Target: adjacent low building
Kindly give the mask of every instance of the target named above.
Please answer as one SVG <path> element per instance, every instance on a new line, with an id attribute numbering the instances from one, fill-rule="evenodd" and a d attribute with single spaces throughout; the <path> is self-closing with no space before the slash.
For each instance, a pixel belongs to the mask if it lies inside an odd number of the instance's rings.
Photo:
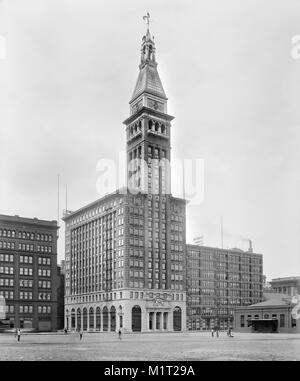
<path id="1" fill-rule="evenodd" d="M 6 311 L 5 322 L 2 321 L 2 327 L 13 329 L 17 328 L 40 331 L 56 331 L 57 325 L 57 221 L 50 221 L 40 220 L 36 218 L 24 218 L 17 216 L 0 215 L 0 294 L 5 298 Z"/>
<path id="2" fill-rule="evenodd" d="M 263 258 L 261 254 L 252 253 L 252 247 L 246 252 L 239 249 L 223 249 L 204 246 L 186 245 L 187 257 L 187 324 L 189 330 L 204 330 L 211 329 L 217 326 L 221 329 L 225 329 L 233 325 L 234 313 L 235 306 L 245 306 L 260 302 L 262 301 L 263 293 Z"/>
<path id="3" fill-rule="evenodd" d="M 273 279 L 270 282 L 271 289 L 275 292 L 280 293 L 291 296 L 300 295 L 300 278 L 299 276 L 297 277 L 289 277 L 277 278 Z"/>
<path id="4" fill-rule="evenodd" d="M 300 320 L 298 317 L 298 310 L 300 306 L 296 300 L 290 296 L 280 294 L 268 293 L 264 295 L 265 301 L 248 306 L 238 307 L 235 310 L 234 328 L 236 332 L 247 332 L 290 333 L 300 332 Z"/>

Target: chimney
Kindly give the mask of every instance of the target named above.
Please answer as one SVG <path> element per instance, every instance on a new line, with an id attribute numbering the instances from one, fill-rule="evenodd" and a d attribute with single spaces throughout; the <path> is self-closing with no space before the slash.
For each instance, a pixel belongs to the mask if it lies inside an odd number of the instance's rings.
<path id="1" fill-rule="evenodd" d="M 249 242 L 249 247 L 248 251 L 249 253 L 253 253 L 252 241 L 250 239 Z"/>

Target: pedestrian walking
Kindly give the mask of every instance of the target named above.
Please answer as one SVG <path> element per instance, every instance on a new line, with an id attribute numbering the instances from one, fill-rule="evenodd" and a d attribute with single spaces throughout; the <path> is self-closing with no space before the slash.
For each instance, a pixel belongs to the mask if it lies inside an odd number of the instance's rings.
<path id="1" fill-rule="evenodd" d="M 21 331 L 19 328 L 17 331 L 17 341 L 20 342 L 21 332 Z"/>
<path id="2" fill-rule="evenodd" d="M 83 337 L 83 333 L 82 328 L 79 333 L 79 337 L 81 341 Z"/>
<path id="3" fill-rule="evenodd" d="M 122 339 L 121 335 L 122 337 L 122 333 L 120 328 L 118 331 L 118 337 L 120 341 Z"/>
<path id="4" fill-rule="evenodd" d="M 211 329 L 211 334 L 213 338 L 214 336 L 214 331 L 215 330 Z"/>
<path id="5" fill-rule="evenodd" d="M 217 328 L 216 333 L 217 337 L 219 337 L 219 330 Z"/>

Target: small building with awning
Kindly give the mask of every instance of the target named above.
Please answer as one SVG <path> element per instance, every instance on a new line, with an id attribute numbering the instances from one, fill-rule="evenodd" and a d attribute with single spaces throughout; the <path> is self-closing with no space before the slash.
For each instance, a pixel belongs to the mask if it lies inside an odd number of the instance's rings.
<path id="1" fill-rule="evenodd" d="M 262 302 L 247 306 L 240 307 L 236 307 L 234 318 L 234 328 L 236 332 L 250 332 L 257 333 L 261 332 L 268 333 L 300 333 L 300 297 L 295 296 L 291 297 L 286 295 L 274 293 L 264 294 L 264 301 Z"/>

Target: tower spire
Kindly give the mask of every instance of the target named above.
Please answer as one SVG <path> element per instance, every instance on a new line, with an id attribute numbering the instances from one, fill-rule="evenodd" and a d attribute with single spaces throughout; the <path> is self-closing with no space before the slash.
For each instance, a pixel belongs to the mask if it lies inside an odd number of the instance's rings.
<path id="1" fill-rule="evenodd" d="M 150 15 L 148 11 L 147 14 L 143 16 L 143 20 L 148 20 L 146 21 L 147 25 L 147 33 L 149 33 L 150 18 Z"/>

